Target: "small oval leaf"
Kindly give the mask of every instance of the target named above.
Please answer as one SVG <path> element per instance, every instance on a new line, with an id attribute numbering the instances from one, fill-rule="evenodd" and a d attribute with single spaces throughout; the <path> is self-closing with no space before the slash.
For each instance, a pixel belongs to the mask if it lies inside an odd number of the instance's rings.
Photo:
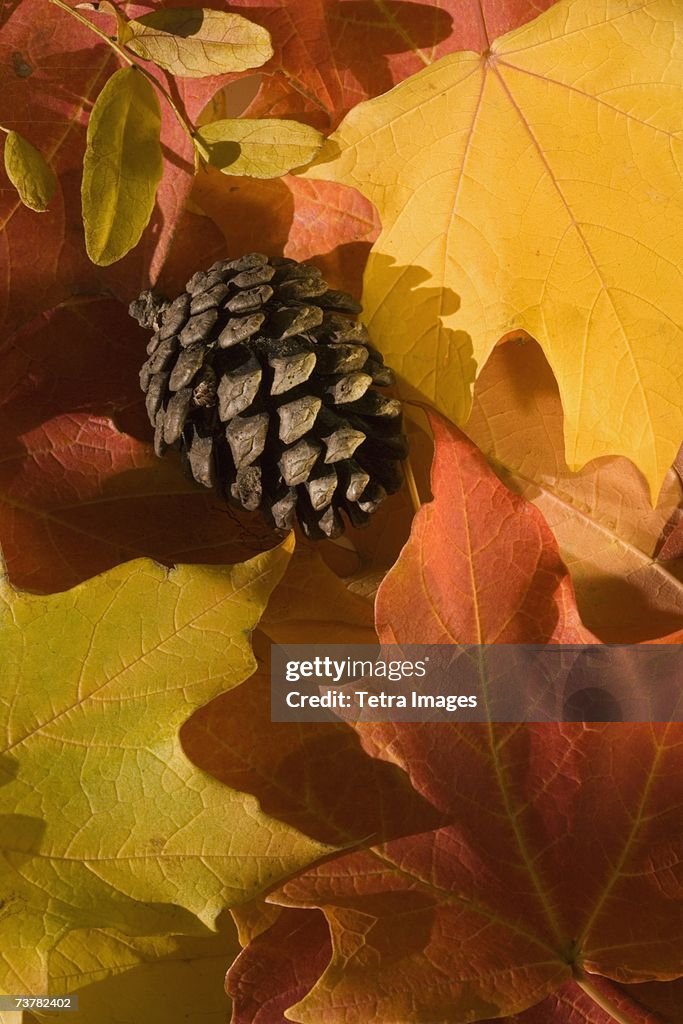
<path id="1" fill-rule="evenodd" d="M 245 175 L 257 178 L 270 178 L 282 175 L 295 168 L 299 168 L 311 161 L 322 145 L 323 136 L 312 127 L 295 121 L 274 119 L 225 119 L 202 126 L 196 133 L 200 147 L 208 162 L 226 173 L 233 175 Z"/>
<path id="2" fill-rule="evenodd" d="M 127 23 L 127 47 L 138 56 L 151 61 L 176 76 L 196 78 L 241 71 L 263 65 L 273 54 L 268 31 L 239 15 L 207 9 L 170 9 L 156 11 Z"/>
<path id="3" fill-rule="evenodd" d="M 151 216 L 163 166 L 160 139 L 161 117 L 158 99 L 153 88 L 144 76 L 134 68 L 124 68 L 112 75 L 98 97 L 89 120 L 82 186 L 82 203 L 87 252 L 93 262 L 100 265 L 108 265 L 120 259 L 136 245 Z"/>
<path id="4" fill-rule="evenodd" d="M 37 212 L 45 212 L 55 190 L 57 182 L 54 173 L 41 155 L 25 138 L 15 131 L 10 131 L 6 138 L 4 154 L 5 169 L 8 177 L 16 189 L 23 204 Z"/>

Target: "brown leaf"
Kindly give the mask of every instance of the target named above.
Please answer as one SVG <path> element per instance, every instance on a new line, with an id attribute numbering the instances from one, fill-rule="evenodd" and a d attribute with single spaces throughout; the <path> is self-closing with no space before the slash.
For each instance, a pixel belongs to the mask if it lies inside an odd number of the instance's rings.
<path id="1" fill-rule="evenodd" d="M 683 973 L 680 902 L 664 888 L 666 865 L 680 857 L 681 812 L 674 795 L 680 787 L 682 726 L 553 724 L 518 726 L 414 725 L 386 724 L 359 727 L 366 751 L 405 767 L 415 788 L 450 820 L 444 828 L 335 858 L 308 870 L 271 897 L 277 903 L 323 909 L 332 929 L 335 957 L 320 981 L 290 1015 L 297 1021 L 361 1022 L 374 1012 L 379 1019 L 401 1022 L 418 1019 L 458 1022 L 518 1014 L 564 985 L 578 968 L 625 983 L 674 978 Z"/>
<path id="2" fill-rule="evenodd" d="M 673 1020 L 661 1018 L 658 1013 L 653 1013 L 638 999 L 644 986 L 637 985 L 621 986 L 600 978 L 590 978 L 589 983 L 594 989 L 597 998 L 605 1001 L 600 1006 L 574 981 L 567 982 L 545 1000 L 520 1014 L 498 1020 L 499 1024 L 593 1024 L 614 1024 L 615 1020 L 624 1020 L 631 1024 L 676 1024 Z M 661 990 L 673 987 L 676 983 L 656 983 Z M 482 1024 L 495 1024 L 492 1020 Z"/>
<path id="3" fill-rule="evenodd" d="M 231 1024 L 287 1024 L 284 1011 L 305 994 L 328 963 L 331 955 L 329 928 L 323 915 L 318 912 L 288 908 L 283 910 L 275 923 L 266 931 L 253 940 L 232 964 L 226 980 L 226 990 L 233 1000 L 234 1007 Z"/>
<path id="4" fill-rule="evenodd" d="M 234 1001 L 234 1022 L 241 1024 L 266 1024 L 266 1019 L 260 1015 L 268 1009 L 267 1024 L 287 1024 L 294 1016 L 285 1017 L 283 1012 L 310 989 L 329 962 L 332 952 L 326 923 L 319 911 L 273 907 L 283 915 L 293 915 L 260 934 L 260 941 L 251 943 L 234 962 L 229 972 L 226 986 Z M 600 997 L 630 1024 L 680 1024 L 680 982 L 622 986 L 596 977 L 589 980 Z M 543 1001 L 517 1015 L 494 1019 L 501 1024 L 614 1024 L 616 1017 L 597 1004 L 574 980 L 565 983 Z M 649 1006 L 653 999 L 656 1007 L 666 1007 L 666 1017 L 652 1012 Z M 481 1024 L 496 1024 L 490 1018 Z"/>
<path id="5" fill-rule="evenodd" d="M 601 1007 L 625 1004 L 632 998 L 611 984 L 674 979 L 683 973 L 683 935 L 679 899 L 681 747 L 681 725 L 556 723 L 513 725 L 367 723 L 355 726 L 367 753 L 405 769 L 415 790 L 445 819 L 442 825 L 336 857 L 308 869 L 268 898 L 279 905 L 323 909 L 333 936 L 333 959 L 313 989 L 287 1015 L 291 1020 L 350 1024 L 367 1020 L 460 1022 L 519 1015 L 530 1024 L 551 1019 L 606 1024 Z M 379 640 L 398 643 L 592 642 L 579 619 L 570 582 L 549 529 L 532 505 L 504 489 L 473 445 L 458 430 L 431 413 L 436 449 L 432 483 L 434 499 L 417 514 L 410 540 L 380 589 L 377 603 Z M 644 1010 L 634 1021 L 651 1021 Z M 583 993 L 569 987 L 574 977 Z"/>
<path id="6" fill-rule="evenodd" d="M 459 430 L 432 411 L 428 414 L 435 438 L 435 455 L 432 471 L 433 501 L 422 507 L 414 519 L 411 536 L 395 566 L 389 571 L 377 595 L 376 618 L 379 637 L 387 642 L 439 643 L 592 642 L 592 637 L 580 621 L 569 576 L 559 556 L 552 533 L 538 511 L 504 487 L 489 468 L 482 454 Z"/>
<path id="7" fill-rule="evenodd" d="M 117 431 L 110 419 L 81 413 L 59 415 L 35 426 L 24 427 L 24 407 L 15 404 L 0 410 L 0 534 L 9 577 L 15 585 L 37 592 L 60 591 L 129 559 L 145 555 L 169 566 L 177 562 L 229 563 L 237 561 L 275 544 L 278 538 L 253 518 L 240 517 L 211 494 L 184 478 L 176 461 L 157 458 L 150 446 Z"/>
<path id="8" fill-rule="evenodd" d="M 683 558 L 683 499 L 672 514 L 669 520 L 665 525 L 662 532 L 661 545 L 657 551 L 657 557 L 663 561 Z M 673 465 L 679 479 L 683 478 L 683 444 Z"/>

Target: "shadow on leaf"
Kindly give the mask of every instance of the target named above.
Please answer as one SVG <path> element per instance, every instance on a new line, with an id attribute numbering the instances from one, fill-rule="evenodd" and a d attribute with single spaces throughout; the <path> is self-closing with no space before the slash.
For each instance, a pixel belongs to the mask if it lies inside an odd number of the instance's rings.
<path id="1" fill-rule="evenodd" d="M 259 671 L 242 685 L 222 695 L 194 714 L 181 728 L 181 740 L 186 754 L 196 765 L 233 788 L 256 796 L 265 812 L 323 843 L 343 846 L 375 843 L 397 836 L 438 827 L 442 817 L 412 788 L 406 774 L 393 764 L 367 756 L 354 730 L 342 723 L 273 723 L 270 719 L 270 681 L 267 669 L 269 646 L 266 636 L 256 633 L 253 645 L 259 661 Z"/>

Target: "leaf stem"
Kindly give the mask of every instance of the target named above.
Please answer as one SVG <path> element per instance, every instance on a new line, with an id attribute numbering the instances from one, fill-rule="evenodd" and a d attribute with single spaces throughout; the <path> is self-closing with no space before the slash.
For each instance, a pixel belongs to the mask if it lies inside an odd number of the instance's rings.
<path id="1" fill-rule="evenodd" d="M 118 56 L 130 66 L 135 68 L 148 79 L 153 86 L 162 94 L 183 130 L 190 140 L 195 151 L 195 165 L 197 160 L 194 127 L 188 120 L 177 105 L 170 93 L 149 70 L 133 59 L 128 51 L 114 39 L 74 8 L 70 6 L 62 0 L 50 0 L 48 1 L 68 13 L 88 28 L 110 46 Z"/>
<path id="2" fill-rule="evenodd" d="M 406 482 L 415 514 L 419 512 L 422 504 L 420 499 L 415 477 L 409 453 L 403 463 Z"/>
<path id="3" fill-rule="evenodd" d="M 87 27 L 104 41 L 124 60 L 131 66 L 136 63 L 119 44 L 96 25 L 90 21 L 76 9 L 70 6 L 62 0 L 50 0 L 48 1 L 68 13 L 82 24 Z"/>
<path id="4" fill-rule="evenodd" d="M 593 1002 L 612 1018 L 618 1024 L 634 1024 L 634 1020 L 626 1016 L 624 1012 L 615 1005 L 589 978 L 583 971 L 575 971 L 574 978 L 575 982 Z"/>
<path id="5" fill-rule="evenodd" d="M 11 130 L 5 127 L 4 125 L 0 124 L 0 131 L 8 135 L 11 133 Z"/>

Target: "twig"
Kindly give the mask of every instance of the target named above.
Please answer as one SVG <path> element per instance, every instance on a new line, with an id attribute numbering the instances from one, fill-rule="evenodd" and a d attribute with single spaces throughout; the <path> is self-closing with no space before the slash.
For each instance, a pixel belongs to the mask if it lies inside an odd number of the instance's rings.
<path id="1" fill-rule="evenodd" d="M 75 9 L 62 0 L 48 0 L 53 4 L 68 13 L 88 28 L 110 46 L 118 56 L 130 66 L 136 68 L 165 98 L 181 127 L 192 143 L 195 153 L 195 165 L 197 158 L 194 127 L 187 119 L 175 102 L 169 92 L 150 71 L 133 59 L 127 50 L 105 32 Z"/>

